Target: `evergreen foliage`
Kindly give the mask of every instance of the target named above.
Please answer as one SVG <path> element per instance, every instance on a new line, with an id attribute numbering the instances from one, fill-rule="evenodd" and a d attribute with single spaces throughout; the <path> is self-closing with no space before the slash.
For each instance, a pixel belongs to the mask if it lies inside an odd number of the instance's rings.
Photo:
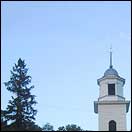
<path id="1" fill-rule="evenodd" d="M 35 95 L 32 95 L 31 93 L 31 89 L 35 88 L 34 87 L 29 85 L 31 82 L 31 76 L 28 76 L 27 74 L 28 70 L 24 61 L 19 58 L 18 63 L 13 66 L 13 70 L 11 72 L 11 76 L 9 81 L 4 83 L 8 91 L 13 93 L 15 95 L 10 97 L 13 99 L 9 100 L 9 103 L 6 109 L 1 111 L 2 115 L 1 114 L 1 119 L 3 122 L 3 128 L 5 128 L 5 124 L 8 124 L 9 120 L 11 123 L 8 125 L 6 125 L 6 128 L 10 128 L 14 130 L 28 130 L 34 126 L 35 126 L 34 122 L 36 113 L 37 113 L 37 109 L 36 111 L 33 106 L 37 103 L 35 100 Z"/>

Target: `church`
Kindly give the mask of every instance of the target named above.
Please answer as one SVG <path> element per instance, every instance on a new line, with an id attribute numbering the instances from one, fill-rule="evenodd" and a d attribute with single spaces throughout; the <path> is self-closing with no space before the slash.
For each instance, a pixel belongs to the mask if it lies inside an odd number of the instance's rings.
<path id="1" fill-rule="evenodd" d="M 98 130 L 101 131 L 127 131 L 126 118 L 126 113 L 128 112 L 129 108 L 130 101 L 125 100 L 125 98 L 123 95 L 123 87 L 125 83 L 125 79 L 119 76 L 118 72 L 113 68 L 112 61 L 112 51 L 110 51 L 110 64 L 109 68 L 105 71 L 103 76 L 97 80 L 97 84 L 99 85 L 99 97 L 97 101 L 94 101 L 94 112 L 97 113 L 98 113 Z"/>

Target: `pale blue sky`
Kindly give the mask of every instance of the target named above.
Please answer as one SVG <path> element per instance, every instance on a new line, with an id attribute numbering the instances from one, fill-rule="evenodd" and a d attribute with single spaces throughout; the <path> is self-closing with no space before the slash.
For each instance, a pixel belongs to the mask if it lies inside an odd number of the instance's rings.
<path id="1" fill-rule="evenodd" d="M 96 101 L 99 95 L 99 88 L 97 84 L 97 79 L 103 76 L 104 72 L 109 66 L 109 50 L 111 43 L 113 48 L 113 66 L 118 72 L 120 76 L 126 79 L 126 82 L 124 88 L 124 95 L 128 101 L 131 99 L 131 57 L 130 53 L 131 43 L 131 11 L 130 2 L 74 2 L 26 2 L 2 2 L 2 26 L 1 65 L 1 100 L 2 109 L 5 109 L 12 94 L 6 90 L 3 82 L 8 81 L 10 76 L 10 71 L 20 56 L 23 60 L 24 59 L 29 69 L 29 73 L 32 77 L 32 83 L 35 87 L 32 93 L 36 95 L 36 99 L 38 103 L 36 106 L 38 113 L 36 117 L 36 123 L 42 127 L 47 121 L 53 125 L 55 130 L 60 126 L 73 123 L 78 125 L 85 130 L 98 130 L 98 116 L 94 112 L 94 107 L 93 102 Z M 131 127 L 131 109 L 129 109 L 129 113 L 127 115 L 127 127 L 129 131 Z"/>

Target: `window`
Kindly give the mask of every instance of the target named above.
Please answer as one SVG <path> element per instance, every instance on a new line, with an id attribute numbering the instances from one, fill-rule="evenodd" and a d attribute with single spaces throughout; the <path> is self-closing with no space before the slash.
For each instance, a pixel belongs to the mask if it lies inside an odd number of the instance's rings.
<path id="1" fill-rule="evenodd" d="M 109 131 L 116 131 L 116 122 L 113 120 L 112 119 L 109 123 Z"/>
<path id="2" fill-rule="evenodd" d="M 108 84 L 108 95 L 115 95 L 115 84 Z"/>

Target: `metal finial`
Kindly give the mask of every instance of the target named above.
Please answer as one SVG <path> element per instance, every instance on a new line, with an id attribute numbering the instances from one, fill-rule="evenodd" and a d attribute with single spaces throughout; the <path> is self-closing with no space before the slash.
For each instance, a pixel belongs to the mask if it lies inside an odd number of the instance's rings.
<path id="1" fill-rule="evenodd" d="M 111 44 L 110 51 L 110 68 L 114 67 L 112 65 L 112 46 Z"/>

